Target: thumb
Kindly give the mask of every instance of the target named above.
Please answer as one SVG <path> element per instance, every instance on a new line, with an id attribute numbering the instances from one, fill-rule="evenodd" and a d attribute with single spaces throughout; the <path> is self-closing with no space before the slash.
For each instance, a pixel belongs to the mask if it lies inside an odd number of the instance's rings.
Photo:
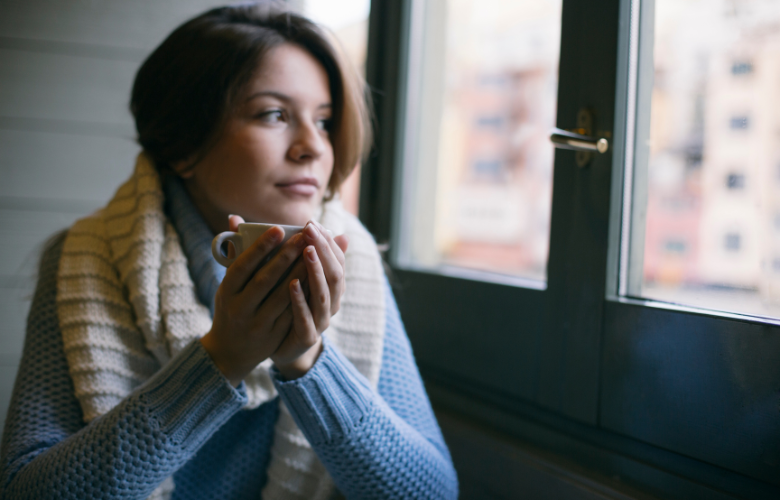
<path id="1" fill-rule="evenodd" d="M 238 225 L 245 222 L 245 221 L 241 216 L 237 215 L 232 215 L 232 214 L 228 216 L 229 222 L 229 230 L 234 232 L 238 231 Z"/>
<path id="2" fill-rule="evenodd" d="M 228 216 L 229 224 L 229 230 L 237 233 L 239 224 L 244 223 L 244 219 L 240 216 L 232 214 Z M 236 253 L 235 248 L 232 243 L 228 243 L 228 258 L 232 259 L 236 257 Z"/>
<path id="3" fill-rule="evenodd" d="M 334 237 L 335 242 L 344 253 L 346 253 L 348 246 L 349 242 L 349 239 L 347 235 L 343 234 L 338 236 Z"/>

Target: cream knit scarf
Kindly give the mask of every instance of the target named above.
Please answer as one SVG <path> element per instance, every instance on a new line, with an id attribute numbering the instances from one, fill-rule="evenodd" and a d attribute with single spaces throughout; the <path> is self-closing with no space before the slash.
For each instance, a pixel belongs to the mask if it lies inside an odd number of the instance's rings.
<path id="1" fill-rule="evenodd" d="M 133 176 L 122 185 L 105 208 L 75 223 L 69 231 L 64 244 L 57 281 L 57 309 L 69 369 L 86 423 L 113 408 L 135 388 L 149 378 L 194 339 L 200 338 L 211 329 L 211 318 L 208 308 L 199 302 L 176 231 L 163 212 L 163 194 L 160 176 L 142 152 L 138 157 Z M 360 223 L 343 209 L 337 200 L 324 205 L 320 222 L 336 234 L 347 234 L 350 241 L 346 257 L 346 290 L 339 313 L 334 316 L 326 333 L 329 339 L 375 387 L 379 377 L 385 321 L 385 306 L 382 264 L 374 240 Z M 282 402 L 275 428 L 267 484 L 262 493 L 265 499 L 307 499 L 328 498 L 334 490 L 332 481 Z M 255 408 L 277 396 L 269 372 L 270 360 L 266 360 L 245 380 L 248 397 L 247 409 Z M 171 476 L 149 498 L 169 498 L 174 485 Z"/>

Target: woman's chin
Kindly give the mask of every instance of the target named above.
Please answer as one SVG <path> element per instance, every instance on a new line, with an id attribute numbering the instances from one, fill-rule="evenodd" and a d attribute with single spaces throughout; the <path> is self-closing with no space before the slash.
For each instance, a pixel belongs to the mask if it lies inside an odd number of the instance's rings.
<path id="1" fill-rule="evenodd" d="M 305 206 L 296 205 L 298 206 L 289 206 L 282 210 L 276 210 L 272 213 L 258 214 L 257 220 L 249 221 L 247 218 L 247 222 L 259 222 L 271 224 L 289 225 L 296 226 L 304 226 L 310 220 L 315 217 L 316 213 L 315 209 L 309 205 Z"/>

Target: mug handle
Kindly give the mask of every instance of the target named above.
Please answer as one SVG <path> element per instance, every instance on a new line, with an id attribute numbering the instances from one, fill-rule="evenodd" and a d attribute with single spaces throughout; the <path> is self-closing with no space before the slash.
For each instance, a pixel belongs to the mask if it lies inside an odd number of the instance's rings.
<path id="1" fill-rule="evenodd" d="M 237 258 L 229 258 L 223 254 L 221 249 L 226 240 L 232 242 L 235 248 L 237 257 L 243 250 L 242 239 L 240 234 L 232 231 L 227 231 L 219 234 L 212 240 L 212 254 L 217 262 L 226 267 L 232 264 Z"/>

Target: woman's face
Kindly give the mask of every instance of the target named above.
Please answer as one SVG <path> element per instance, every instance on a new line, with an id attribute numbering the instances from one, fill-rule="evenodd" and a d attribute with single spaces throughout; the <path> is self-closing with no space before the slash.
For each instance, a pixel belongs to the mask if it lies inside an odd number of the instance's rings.
<path id="1" fill-rule="evenodd" d="M 228 214 L 241 215 L 246 221 L 297 225 L 303 225 L 313 217 L 324 196 L 333 167 L 333 151 L 328 132 L 332 112 L 330 91 L 327 73 L 318 61 L 305 50 L 293 44 L 284 44 L 273 49 L 266 54 L 218 140 L 202 160 L 182 177 L 195 204 L 214 232 L 228 230 Z"/>

